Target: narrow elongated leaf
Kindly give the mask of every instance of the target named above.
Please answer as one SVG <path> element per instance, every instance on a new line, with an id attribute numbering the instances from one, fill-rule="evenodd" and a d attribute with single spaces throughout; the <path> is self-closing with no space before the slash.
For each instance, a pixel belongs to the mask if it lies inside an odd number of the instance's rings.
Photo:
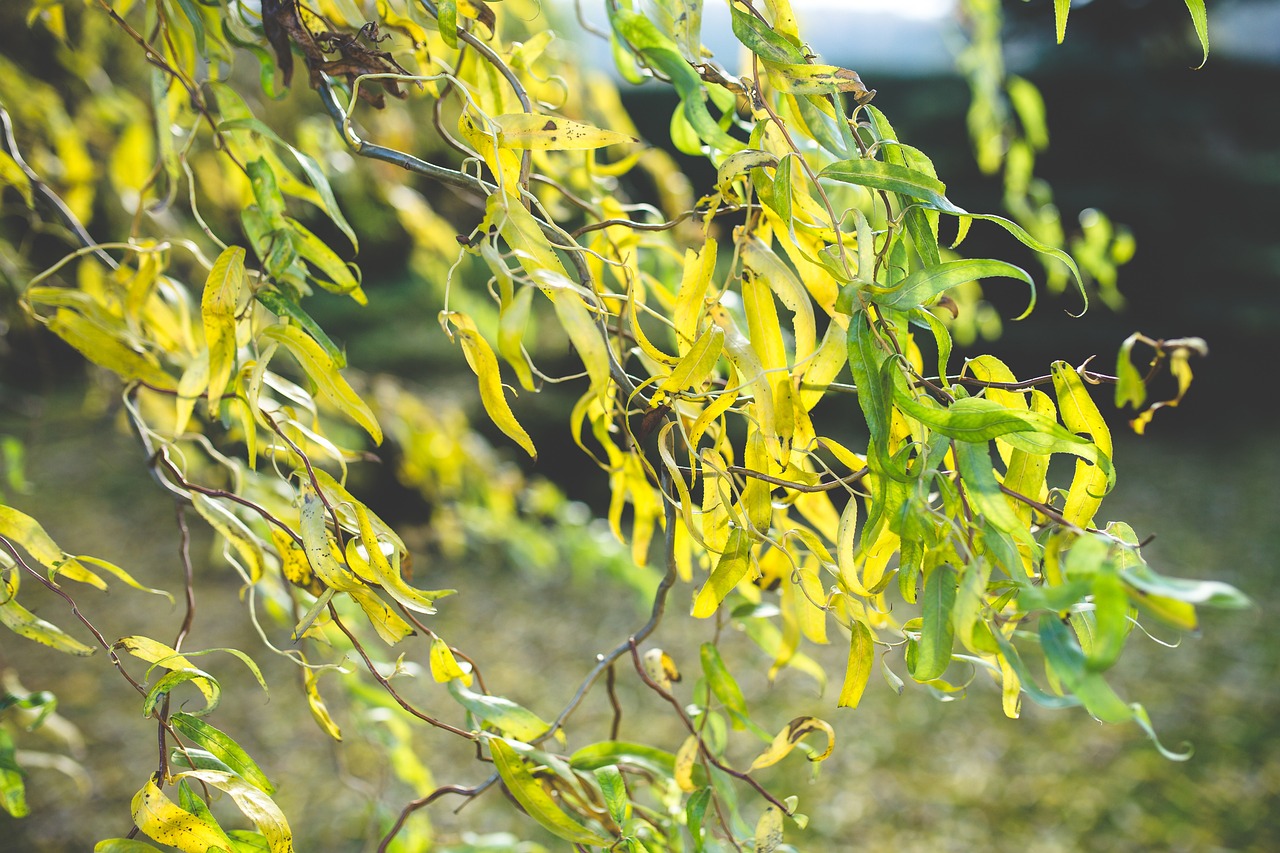
<path id="1" fill-rule="evenodd" d="M 230 246 L 221 253 L 211 269 L 204 286 L 201 302 L 201 312 L 206 344 L 209 354 L 208 407 L 211 418 L 216 416 L 221 398 L 226 388 L 235 365 L 236 353 L 236 311 L 244 289 L 245 269 L 245 249 L 238 246 Z"/>
<path id="2" fill-rule="evenodd" d="M 177 774 L 174 779 L 197 780 L 229 794 L 245 817 L 252 821 L 266 839 L 270 853 L 293 853 L 294 849 L 291 830 L 283 813 L 267 793 L 234 774 L 207 770 L 195 770 Z"/>
<path id="3" fill-rule="evenodd" d="M 1204 0 L 1184 0 L 1191 17 L 1192 21 L 1203 51 L 1202 63 L 1196 68 L 1202 68 L 1207 62 L 1209 51 L 1209 42 L 1207 12 Z"/>
<path id="4" fill-rule="evenodd" d="M 93 655 L 96 649 L 83 643 L 56 626 L 35 615 L 12 598 L 8 598 L 0 607 L 0 622 L 17 635 L 65 653 L 80 656 Z"/>
<path id="5" fill-rule="evenodd" d="M 748 710 L 745 698 L 740 687 L 724 663 L 717 647 L 712 643 L 703 643 L 700 649 L 700 655 L 703 671 L 713 695 L 721 702 L 734 718 L 735 726 L 740 728 L 743 721 L 748 720 Z"/>
<path id="6" fill-rule="evenodd" d="M 382 440 L 382 430 L 368 405 L 359 397 L 339 371 L 334 359 L 312 338 L 296 326 L 279 324 L 262 329 L 261 336 L 283 344 L 297 360 L 302 368 L 315 383 L 320 392 L 344 414 L 365 429 L 378 445 Z"/>
<path id="7" fill-rule="evenodd" d="M 928 575 L 926 580 L 921 602 L 923 622 L 912 677 L 921 683 L 940 677 L 950 664 L 954 639 L 952 615 L 957 593 L 957 579 L 954 570 L 947 566 L 940 566 Z"/>
<path id="8" fill-rule="evenodd" d="M 546 829 L 558 837 L 575 844 L 603 846 L 609 846 L 613 840 L 578 823 L 551 798 L 532 774 L 516 751 L 502 739 L 491 738 L 489 744 L 495 767 L 508 790 L 525 811 Z"/>
<path id="9" fill-rule="evenodd" d="M 231 770 L 268 795 L 274 793 L 275 788 L 260 768 L 236 741 L 222 731 L 190 714 L 179 712 L 170 715 L 170 721 L 177 731 L 223 762 Z"/>
<path id="10" fill-rule="evenodd" d="M 945 184 L 926 173 L 904 166 L 868 159 L 854 158 L 835 162 L 819 172 L 818 177 L 897 193 L 926 202 L 941 211 L 957 215 L 966 214 L 964 210 L 951 203 L 945 196 Z"/>
<path id="11" fill-rule="evenodd" d="M 445 317 L 454 328 L 463 348 L 464 355 L 469 365 L 478 377 L 481 401 L 494 424 L 536 460 L 537 453 L 531 438 L 519 423 L 506 400 L 497 359 L 489 345 L 479 333 L 470 317 L 459 312 L 449 312 Z"/>
<path id="12" fill-rule="evenodd" d="M 484 724 L 492 725 L 505 735 L 526 742 L 537 738 L 548 731 L 550 724 L 528 709 L 504 697 L 478 693 L 468 690 L 454 679 L 448 683 L 448 690 L 458 702 Z"/>
<path id="13" fill-rule="evenodd" d="M 619 825 L 623 825 L 630 819 L 632 812 L 632 804 L 629 797 L 624 779 L 619 769 L 614 764 L 595 770 L 595 775 L 611 818 Z"/>
<path id="14" fill-rule="evenodd" d="M 852 625 L 850 650 L 844 679 L 837 706 L 856 708 L 868 682 L 874 661 L 874 641 L 867 625 L 859 620 L 855 620 Z"/>
<path id="15" fill-rule="evenodd" d="M 193 497 L 193 505 L 199 514 L 234 548 L 243 561 L 248 572 L 248 582 L 255 583 L 261 579 L 265 566 L 262 545 L 257 536 L 250 531 L 247 525 L 218 500 L 196 493 Z"/>
<path id="16" fill-rule="evenodd" d="M 201 677 L 194 679 L 194 683 L 203 695 L 207 703 L 216 704 L 219 687 L 187 658 L 176 651 L 171 647 L 145 636 L 136 635 L 120 639 L 113 645 L 113 649 L 123 649 L 133 656 L 154 665 L 173 671 L 181 671 L 199 673 Z"/>
<path id="17" fill-rule="evenodd" d="M 194 668 L 171 671 L 160 678 L 155 685 L 150 688 L 144 700 L 143 715 L 147 717 L 151 716 L 157 705 L 179 685 L 186 682 L 195 682 L 208 698 L 207 705 L 198 713 L 202 715 L 212 712 L 220 702 L 221 684 L 207 672 Z"/>
<path id="18" fill-rule="evenodd" d="M 742 528 L 734 528 L 731 532 L 726 546 L 709 578 L 697 595 L 693 607 L 692 616 L 705 619 L 713 614 L 727 595 L 746 575 L 750 567 L 750 538 Z"/>
<path id="19" fill-rule="evenodd" d="M 163 370 L 154 359 L 132 348 L 103 327 L 99 326 L 85 316 L 68 309 L 59 309 L 53 318 L 48 321 L 47 328 L 85 356 L 89 361 L 115 373 L 126 381 L 140 381 L 163 391 L 177 391 L 177 382 L 175 377 Z"/>
<path id="20" fill-rule="evenodd" d="M 207 853 L 212 847 L 227 850 L 233 849 L 232 843 L 220 828 L 202 820 L 195 815 L 183 809 L 167 797 L 150 778 L 132 800 L 131 811 L 135 825 L 147 836 L 157 841 L 177 848 L 185 853 Z"/>
<path id="21" fill-rule="evenodd" d="M 1033 309 L 1035 301 L 1035 285 L 1029 274 L 1020 268 L 1010 264 L 994 260 L 964 259 L 942 262 L 935 266 L 921 269 L 912 273 L 888 291 L 871 290 L 870 297 L 872 301 L 890 308 L 907 311 L 922 305 L 927 305 L 951 288 L 970 281 L 994 277 L 1014 278 L 1027 284 L 1031 289 L 1030 305 L 1024 312 L 1024 316 Z"/>
<path id="22" fill-rule="evenodd" d="M 339 369 L 346 367 L 346 355 L 329 337 L 313 318 L 296 303 L 279 292 L 272 290 L 261 290 L 255 293 L 256 299 L 280 318 L 286 317 L 301 326 L 326 352 Z"/>
<path id="23" fill-rule="evenodd" d="M 542 150 L 588 150 L 618 144 L 638 142 L 636 138 L 625 134 L 599 128 L 560 117 L 535 113 L 515 113 L 495 116 L 494 120 L 499 127 L 499 143 L 508 148 Z"/>
<path id="24" fill-rule="evenodd" d="M 22 818 L 28 816 L 30 810 L 25 797 L 25 787 L 23 770 L 17 761 L 14 741 L 8 729 L 0 727 L 0 808 L 15 818 Z"/>

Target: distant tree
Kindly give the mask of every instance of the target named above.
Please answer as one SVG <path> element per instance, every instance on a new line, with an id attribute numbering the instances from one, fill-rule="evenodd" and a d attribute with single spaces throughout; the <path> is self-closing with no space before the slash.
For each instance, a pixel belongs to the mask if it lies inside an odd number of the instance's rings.
<path id="1" fill-rule="evenodd" d="M 362 663 L 365 677 L 326 681 L 353 705 L 378 706 L 474 744 L 486 781 L 424 789 L 381 829 L 380 849 L 427 850 L 430 827 L 408 817 L 441 797 L 472 798 L 499 784 L 537 824 L 579 849 L 774 851 L 805 818 L 795 797 L 764 785 L 756 772 L 799 752 L 818 763 L 836 747 L 829 723 L 803 714 L 777 732 L 761 727 L 718 644 L 719 626 L 735 623 L 772 659 L 768 677 L 793 666 L 826 681 L 804 643 L 849 645 L 834 705 L 856 709 L 877 663 L 900 688 L 903 675 L 948 695 L 975 678 L 998 684 L 1005 715 L 1017 718 L 1022 698 L 1152 730 L 1145 710 L 1114 693 L 1106 678 L 1140 619 L 1194 630 L 1197 606 L 1243 606 L 1245 597 L 1224 583 L 1166 578 L 1147 565 L 1133 529 L 1098 517 L 1114 478 L 1111 436 L 1091 389 L 1111 384 L 1141 430 L 1161 403 L 1146 405 L 1146 382 L 1167 367 L 1184 394 L 1200 340 L 1128 339 L 1113 374 L 1057 361 L 1041 376 L 1020 379 L 993 354 L 954 363 L 951 344 L 999 324 L 975 282 L 1007 278 L 1037 293 L 1034 276 L 1010 262 L 959 255 L 970 228 L 1001 230 L 1042 257 L 1050 287 L 1112 295 L 1114 268 L 1130 251 L 1122 231 L 1079 239 L 1080 269 L 1032 163 L 1046 140 L 1043 106 L 1032 84 L 1004 73 L 994 0 L 962 3 L 972 44 L 962 60 L 975 92 L 969 127 L 981 167 L 1004 175 L 1009 217 L 966 211 L 948 197 L 928 155 L 900 138 L 857 74 L 811 55 L 787 0 L 731 0 L 732 31 L 748 58 L 736 69 L 701 48 L 701 0 L 607 0 L 607 39 L 623 80 L 671 86 L 670 145 L 715 167 L 714 186 L 691 186 L 670 153 L 640 140 L 612 82 L 581 65 L 536 0 L 152 0 L 32 1 L 27 22 L 57 39 L 53 57 L 18 48 L 0 59 L 1 180 L 27 213 L 5 223 L 5 268 L 22 274 L 21 310 L 123 386 L 123 410 L 158 486 L 174 498 L 184 542 L 192 510 L 220 536 L 263 640 L 261 650 L 227 650 L 262 678 L 250 653 L 274 652 L 295 662 L 315 722 L 336 740 L 341 730 L 319 693 L 323 675 L 345 658 Z M 650 619 L 597 659 L 567 706 L 530 710 L 487 690 L 478 661 L 432 630 L 432 615 L 451 592 L 414 586 L 405 539 L 347 486 L 347 472 L 392 438 L 401 479 L 451 506 L 470 501 L 498 525 L 520 526 L 519 481 L 500 477 L 492 454 L 391 378 L 360 375 L 305 306 L 316 289 L 368 301 L 354 256 L 360 244 L 411 241 L 411 269 L 444 300 L 438 323 L 478 378 L 480 402 L 494 424 L 531 458 L 538 452 L 507 382 L 528 393 L 564 381 L 580 394 L 564 427 L 612 492 L 607 519 L 635 562 L 659 574 Z M 185 646 L 199 601 L 222 592 L 179 576 L 187 616 L 175 635 L 147 623 L 125 638 L 103 637 L 81 587 L 142 586 L 120 566 L 67 552 L 19 507 L 0 506 L 1 621 L 15 634 L 73 655 L 107 657 L 158 726 L 157 770 L 126 792 L 136 832 L 97 844 L 98 851 L 184 850 L 291 851 L 293 830 L 272 797 L 271 755 L 251 756 L 217 725 L 224 663 Z M 557 751 L 585 695 L 631 678 L 662 699 L 687 736 L 682 745 L 620 741 L 614 731 L 567 755 Z M 36 727 L 53 712 L 53 696 L 10 688 L 0 707 L 0 801 L 14 817 L 26 813 L 19 723 Z M 686 607 L 718 628 L 697 651 L 656 646 L 665 610 Z M 47 587 L 68 607 L 55 625 L 24 607 L 24 584 Z M 409 786 L 422 781 L 404 728 L 385 755 Z M 226 791 L 254 829 L 223 829 L 207 803 Z M 573 349 L 580 372 L 547 376 L 536 357 Z M 72 247 L 42 272 L 20 273 L 49 254 L 51 233 Z M 750 764 L 730 763 L 730 745 L 760 739 Z M 1203 0 L 1186 2 L 1208 57 Z M 591 615 L 568 613 L 546 627 L 570 632 Z M 1137 345 L 1152 350 L 1146 375 L 1130 361 Z M 1059 41 L 1070 3 L 1057 0 Z"/>

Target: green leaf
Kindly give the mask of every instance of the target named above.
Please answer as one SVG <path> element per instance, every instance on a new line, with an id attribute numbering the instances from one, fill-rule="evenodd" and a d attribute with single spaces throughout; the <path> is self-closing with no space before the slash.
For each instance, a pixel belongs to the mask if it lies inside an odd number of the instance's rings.
<path id="1" fill-rule="evenodd" d="M 747 531 L 740 527 L 735 527 L 731 532 L 726 546 L 710 576 L 697 595 L 693 606 L 692 615 L 697 618 L 706 618 L 713 615 L 725 598 L 746 575 L 750 568 L 750 554 L 751 540 Z"/>
<path id="2" fill-rule="evenodd" d="M 1202 68 L 1207 62 L 1209 51 L 1208 25 L 1206 7 L 1204 0 L 1184 0 L 1191 17 L 1198 38 L 1202 47 L 1203 55 L 1201 64 L 1196 68 Z"/>
<path id="3" fill-rule="evenodd" d="M 458 680 L 451 680 L 447 686 L 451 695 L 483 724 L 492 726 L 504 734 L 518 740 L 528 742 L 538 738 L 550 729 L 550 724 L 528 709 L 504 697 L 473 692 L 462 686 Z"/>
<path id="4" fill-rule="evenodd" d="M 150 688 L 144 700 L 143 715 L 147 717 L 151 716 L 157 706 L 176 686 L 188 682 L 196 682 L 207 701 L 206 707 L 198 713 L 202 716 L 213 711 L 220 702 L 221 692 L 221 685 L 212 675 L 199 669 L 192 668 L 171 671 L 160 678 L 154 686 Z"/>
<path id="5" fill-rule="evenodd" d="M 575 844 L 605 846 L 612 844 L 613 840 L 578 823 L 556 803 L 532 774 L 514 748 L 501 739 L 491 738 L 489 744 L 495 767 L 507 789 L 526 812 L 545 828 L 558 837 Z"/>
<path id="6" fill-rule="evenodd" d="M 735 728 L 741 728 L 749 718 L 746 701 L 739 685 L 727 668 L 715 644 L 711 643 L 703 643 L 700 649 L 701 664 L 711 692 L 725 707 L 730 712 Z"/>
<path id="7" fill-rule="evenodd" d="M 258 119 L 250 117 L 230 119 L 220 122 L 218 126 L 219 131 L 240 130 L 248 130 L 266 137 L 277 144 L 288 149 L 292 153 L 315 190 L 321 202 L 321 206 L 330 219 L 350 241 L 353 247 L 358 251 L 358 240 L 356 234 L 341 212 L 324 171 L 314 159 L 286 142 L 268 126 Z"/>
<path id="8" fill-rule="evenodd" d="M 1024 282 L 1031 288 L 1031 300 L 1023 316 L 1031 311 L 1035 303 L 1035 285 L 1029 274 L 1014 265 L 995 260 L 963 259 L 940 263 L 936 266 L 916 270 L 891 289 L 885 290 L 879 288 L 867 287 L 872 301 L 887 307 L 907 311 L 930 303 L 943 293 L 951 288 L 970 281 L 994 277 L 1008 277 Z"/>
<path id="9" fill-rule="evenodd" d="M 762 59 L 775 63 L 788 64 L 804 64 L 807 58 L 802 48 L 771 27 L 763 20 L 742 10 L 738 4 L 730 3 L 733 34 L 742 44 Z"/>
<path id="10" fill-rule="evenodd" d="M 0 726 L 0 806 L 14 818 L 21 818 L 29 815 L 29 807 L 25 798 L 24 772 L 17 762 L 15 745 L 11 735 L 6 728 Z"/>
<path id="11" fill-rule="evenodd" d="M 922 615 L 922 626 L 912 677 L 920 683 L 940 677 L 950 664 L 954 639 L 952 612 L 956 599 L 958 583 L 954 569 L 944 565 L 935 569 L 927 576 L 921 601 Z"/>
<path id="12" fill-rule="evenodd" d="M 616 765 L 608 765 L 594 770 L 595 777 L 600 787 L 606 807 L 615 823 L 623 825 L 629 820 L 632 812 L 632 806 L 622 774 Z"/>
<path id="13" fill-rule="evenodd" d="M 1071 4 L 1071 0 L 1054 0 L 1056 39 L 1059 44 L 1064 42 L 1066 26 Z"/>
<path id="14" fill-rule="evenodd" d="M 310 315 L 291 299 L 276 290 L 260 290 L 255 293 L 255 297 L 260 303 L 279 317 L 287 317 L 302 327 L 323 349 L 339 369 L 347 366 L 345 353 L 336 345 Z"/>
<path id="15" fill-rule="evenodd" d="M 908 167 L 869 159 L 853 158 L 836 162 L 822 169 L 817 176 L 847 183 L 899 193 L 928 203 L 940 211 L 956 215 L 967 215 L 964 210 L 952 204 L 945 196 L 945 185 L 936 178 L 925 173 Z"/>
<path id="16" fill-rule="evenodd" d="M 179 733 L 190 739 L 226 765 L 227 769 L 237 774 L 253 785 L 269 795 L 274 793 L 275 788 L 260 768 L 235 740 L 220 730 L 190 714 L 178 712 L 171 715 L 170 720 Z"/>
<path id="17" fill-rule="evenodd" d="M 712 789 L 708 787 L 702 787 L 689 797 L 686 807 L 686 824 L 693 839 L 694 853 L 702 853 L 705 849 L 705 839 L 702 827 L 704 816 L 712 795 Z"/>

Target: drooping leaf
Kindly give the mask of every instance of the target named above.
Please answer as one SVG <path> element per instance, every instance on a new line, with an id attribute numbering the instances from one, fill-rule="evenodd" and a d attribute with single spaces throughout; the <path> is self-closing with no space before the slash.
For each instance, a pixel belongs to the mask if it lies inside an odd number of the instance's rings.
<path id="1" fill-rule="evenodd" d="M 794 719 L 776 735 L 769 747 L 752 762 L 750 771 L 773 765 L 790 753 L 800 741 L 813 732 L 821 732 L 826 735 L 827 741 L 825 749 L 820 753 L 808 755 L 808 759 L 814 762 L 821 761 L 828 757 L 834 749 L 835 735 L 833 728 L 823 720 L 809 716 L 802 716 Z"/>
<path id="2" fill-rule="evenodd" d="M 229 850 L 233 849 L 232 843 L 222 830 L 185 810 L 168 798 L 150 778 L 132 800 L 131 811 L 135 825 L 147 836 L 161 843 L 177 848 L 185 853 L 205 853 L 214 848 Z"/>
<path id="3" fill-rule="evenodd" d="M 488 742 L 495 766 L 506 788 L 529 815 L 551 833 L 574 844 L 608 846 L 613 840 L 578 823 L 551 798 L 532 774 L 515 749 L 500 738 L 491 738 Z"/>
<path id="4" fill-rule="evenodd" d="M 201 312 L 206 343 L 209 352 L 208 409 L 211 417 L 215 417 L 222 397 L 234 368 L 236 359 L 236 313 L 241 300 L 245 277 L 245 250 L 237 245 L 224 250 L 215 262 L 206 280 L 201 299 Z"/>
<path id="5" fill-rule="evenodd" d="M 267 793 L 235 774 L 208 770 L 194 770 L 176 774 L 175 779 L 197 780 L 229 794 L 240 810 L 258 829 L 267 840 L 270 853 L 294 853 L 292 832 L 282 811 Z"/>
<path id="6" fill-rule="evenodd" d="M 170 721 L 177 731 L 216 757 L 231 770 L 268 795 L 275 793 L 275 788 L 260 768 L 236 741 L 222 731 L 190 714 L 176 712 L 170 715 Z"/>
<path id="7" fill-rule="evenodd" d="M 442 317 L 453 327 L 462 345 L 464 354 L 469 364 L 478 377 L 481 401 L 494 424 L 513 440 L 532 457 L 536 459 L 537 454 L 531 438 L 519 423 L 506 400 L 497 359 L 489 345 L 479 333 L 470 317 L 459 312 L 450 312 Z"/>

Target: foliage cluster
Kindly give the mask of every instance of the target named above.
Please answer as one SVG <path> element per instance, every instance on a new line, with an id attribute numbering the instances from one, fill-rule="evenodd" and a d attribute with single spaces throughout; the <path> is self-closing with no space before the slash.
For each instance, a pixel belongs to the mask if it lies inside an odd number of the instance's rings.
<path id="1" fill-rule="evenodd" d="M 429 847 L 430 824 L 410 817 L 441 797 L 472 798 L 499 784 L 545 831 L 582 849 L 772 851 L 807 821 L 796 797 L 775 793 L 760 772 L 798 752 L 816 765 L 835 748 L 832 726 L 806 714 L 773 731 L 758 721 L 717 641 L 730 627 L 744 632 L 770 658 L 769 679 L 790 666 L 827 682 L 805 643 L 848 645 L 836 705 L 856 709 L 875 670 L 900 691 L 904 675 L 945 697 L 982 678 L 998 686 L 1005 715 L 1018 717 L 1023 697 L 1050 707 L 1081 706 L 1097 720 L 1151 727 L 1143 705 L 1122 700 L 1105 678 L 1140 619 L 1195 631 L 1197 606 L 1242 606 L 1244 597 L 1224 583 L 1166 578 L 1144 562 L 1137 533 L 1098 514 L 1115 477 L 1112 440 L 1090 387 L 1114 382 L 1118 401 L 1143 409 L 1148 379 L 1167 364 L 1185 393 L 1198 340 L 1129 339 L 1114 376 L 1056 361 L 1046 375 L 1022 380 L 991 354 L 952 364 L 953 335 L 969 341 L 991 319 L 976 281 L 1010 278 L 1037 294 L 1033 275 L 1009 262 L 959 254 L 970 227 L 999 229 L 1043 257 L 1050 287 L 1114 297 L 1114 268 L 1130 251 L 1125 234 L 1100 225 L 1073 243 L 1080 269 L 1032 163 L 1048 140 L 1038 94 L 1000 64 L 997 4 L 966 2 L 973 40 L 965 61 L 975 92 L 970 128 L 983 169 L 1003 171 L 1011 219 L 958 207 L 925 153 L 901 140 L 857 74 L 811 55 L 787 0 L 731 0 L 732 29 L 747 58 L 736 74 L 702 49 L 699 0 L 608 1 L 606 31 L 622 79 L 673 86 L 670 145 L 716 167 L 714 187 L 690 187 L 667 152 L 642 143 L 612 84 L 575 64 L 534 1 L 294 0 L 98 0 L 83 11 L 36 0 L 29 19 L 58 38 L 60 63 L 82 85 L 54 87 L 33 68 L 0 57 L 1 176 L 28 209 L 27 235 L 55 229 L 75 247 L 24 284 L 20 303 L 28 316 L 123 383 L 122 409 L 158 485 L 174 498 L 182 534 L 186 618 L 173 638 L 103 636 L 70 585 L 141 587 L 123 567 L 64 551 L 28 513 L 0 506 L 1 621 L 16 634 L 76 656 L 103 651 L 159 726 L 158 767 L 132 795 L 133 835 L 101 841 L 98 851 L 156 850 L 137 835 L 180 850 L 292 850 L 292 832 L 260 763 L 214 723 L 223 685 L 205 651 L 229 653 L 264 680 L 244 649 L 187 650 L 198 591 L 184 545 L 191 510 L 217 533 L 265 649 L 294 661 L 315 723 L 340 740 L 320 686 L 472 743 L 488 775 L 477 785 L 428 786 L 407 727 L 388 746 L 388 760 L 418 794 L 383 831 L 380 850 Z M 516 447 L 537 456 L 505 381 L 528 393 L 566 381 L 580 393 L 565 427 L 610 485 L 609 524 L 637 565 L 656 567 L 650 619 L 596 660 L 571 701 L 553 714 L 522 707 L 485 686 L 482 665 L 433 630 L 431 617 L 455 591 L 415 586 L 429 561 L 349 487 L 348 471 L 385 443 L 396 446 L 399 476 L 437 501 L 437 550 L 488 525 L 526 521 L 538 492 L 502 475 L 488 448 L 450 428 L 398 381 L 361 376 L 304 305 L 321 290 L 364 304 L 369 297 L 352 257 L 364 235 L 345 215 L 339 197 L 381 204 L 411 241 L 413 270 L 446 301 L 437 321 L 476 375 L 483 410 Z M 621 741 L 616 732 L 566 736 L 586 695 L 632 677 L 664 702 L 687 735 L 681 745 Z M 708 640 L 695 652 L 665 651 L 654 641 L 670 602 L 708 621 Z M 26 810 L 12 727 L 0 728 L 0 789 L 11 815 Z M 54 712 L 54 698 L 12 688 L 4 707 L 33 728 Z M 57 626 L 22 605 L 22 581 L 61 596 L 71 615 Z M 209 805 L 223 791 L 254 829 L 226 829 Z M 568 345 L 581 371 L 550 376 L 538 362 Z M 476 204 L 433 208 L 429 183 Z M 1146 377 L 1129 360 L 1139 342 L 1155 351 Z M 276 100 L 296 111 L 291 123 L 269 121 Z M 1187 0 L 1207 52 L 1202 2 Z M 1056 3 L 1060 39 L 1069 3 Z M 43 245 L 11 251 L 37 259 Z"/>

